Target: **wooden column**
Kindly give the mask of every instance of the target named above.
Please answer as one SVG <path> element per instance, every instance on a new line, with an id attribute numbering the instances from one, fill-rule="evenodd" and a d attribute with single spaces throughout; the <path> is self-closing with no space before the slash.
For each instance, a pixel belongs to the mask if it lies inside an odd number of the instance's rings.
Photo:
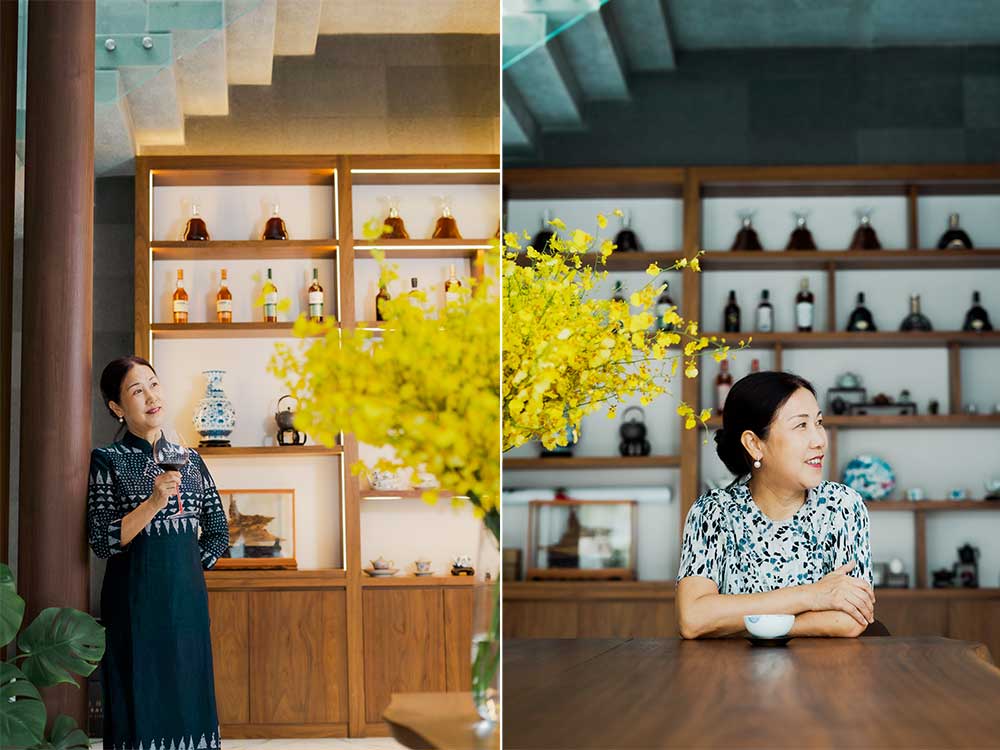
<path id="1" fill-rule="evenodd" d="M 48 606 L 88 609 L 88 551 L 86 543 L 86 492 L 91 444 L 91 387 L 94 176 L 94 127 L 95 5 L 89 2 L 36 2 L 29 5 L 27 60 L 23 332 L 20 473 L 18 590 L 27 602 L 26 623 Z M 51 718 L 63 712 L 86 727 L 87 690 L 62 685 L 42 692 Z"/>
<path id="2" fill-rule="evenodd" d="M 679 524 L 679 536 L 683 538 L 683 530 L 688 511 L 700 494 L 700 466 L 702 433 L 697 429 L 685 430 L 681 419 L 681 454 L 682 458 L 680 483 Z M 691 170 L 687 170 L 683 186 L 683 253 L 686 258 L 693 258 L 701 248 L 701 189 L 699 176 Z M 682 316 L 687 320 L 699 321 L 701 317 L 701 275 L 686 269 L 682 275 Z M 681 389 L 682 400 L 694 409 L 697 414 L 700 410 L 700 384 L 708 358 L 699 361 L 701 373 L 694 380 L 684 377 L 684 363 L 679 368 L 682 382 Z"/>
<path id="3" fill-rule="evenodd" d="M 13 288 L 13 251 L 15 190 L 17 53 L 18 6 L 16 2 L 0 3 L 0 561 L 9 563 L 10 464 L 11 452 L 10 444 L 12 369 Z"/>

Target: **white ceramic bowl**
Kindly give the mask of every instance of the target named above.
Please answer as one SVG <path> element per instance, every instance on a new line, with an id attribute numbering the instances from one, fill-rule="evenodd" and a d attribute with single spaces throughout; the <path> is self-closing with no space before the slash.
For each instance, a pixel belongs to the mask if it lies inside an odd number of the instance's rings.
<path id="1" fill-rule="evenodd" d="M 795 620 L 795 614 L 765 614 L 763 615 L 753 615 L 743 616 L 745 628 L 755 637 L 760 638 L 777 638 L 787 635 L 791 630 Z"/>

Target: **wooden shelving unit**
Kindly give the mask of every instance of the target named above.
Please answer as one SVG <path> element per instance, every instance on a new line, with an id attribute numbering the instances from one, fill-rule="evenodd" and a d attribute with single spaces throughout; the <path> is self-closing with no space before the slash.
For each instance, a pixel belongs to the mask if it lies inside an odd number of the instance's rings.
<path id="1" fill-rule="evenodd" d="M 593 168 L 581 169 L 508 169 L 504 175 L 504 200 L 649 197 L 682 199 L 682 241 L 680 249 L 614 253 L 605 266 L 610 271 L 644 271 L 652 261 L 664 269 L 682 257 L 691 258 L 700 253 L 701 274 L 684 273 L 681 278 L 684 315 L 703 321 L 703 276 L 716 271 L 825 271 L 827 320 L 839 325 L 835 291 L 839 271 L 864 270 L 879 271 L 1000 268 L 1000 249 L 955 250 L 923 249 L 919 235 L 918 200 L 924 194 L 994 194 L 1000 185 L 1000 164 L 978 165 L 798 167 Z M 906 199 L 906 248 L 871 251 L 827 250 L 812 251 L 733 251 L 704 247 L 702 240 L 703 200 L 722 197 L 877 196 L 900 196 Z M 726 339 L 730 346 L 752 337 L 751 348 L 773 350 L 775 369 L 782 369 L 784 349 L 867 349 L 942 348 L 948 351 L 948 397 L 940 415 L 892 416 L 824 416 L 829 433 L 831 465 L 836 465 L 837 439 L 842 430 L 871 429 L 1000 429 L 1000 414 L 963 415 L 961 352 L 967 348 L 1000 346 L 1000 332 L 972 333 L 960 331 L 848 333 L 834 330 L 809 333 L 701 333 Z M 906 596 L 945 596 L 927 587 L 926 513 L 988 511 L 994 507 L 988 502 L 900 501 L 868 504 L 871 511 L 907 511 L 915 513 L 916 589 Z M 702 430 L 681 430 L 679 531 L 691 505 L 701 493 Z M 550 467 L 583 468 L 583 464 L 538 459 L 506 458 L 504 470 L 545 469 Z M 701 411 L 701 374 L 697 380 L 682 379 L 680 399 Z M 707 423 L 711 430 L 722 425 L 717 416 Z M 599 459 L 615 467 L 616 458 Z"/>
<path id="2" fill-rule="evenodd" d="M 653 468 L 678 468 L 681 464 L 681 456 L 650 456 L 629 457 L 615 456 L 586 456 L 535 458 L 504 458 L 504 468 L 508 470 L 549 470 L 582 469 L 620 469 Z"/>
<path id="3" fill-rule="evenodd" d="M 334 542 L 343 566 L 314 570 L 222 570 L 206 572 L 216 665 L 216 691 L 222 732 L 228 737 L 308 737 L 388 735 L 379 715 L 394 691 L 468 690 L 473 580 L 449 576 L 370 578 L 362 572 L 362 498 L 368 495 L 348 469 L 359 457 L 358 442 L 346 434 L 338 446 L 242 446 L 198 449 L 221 472 L 228 458 L 249 458 L 278 472 L 284 459 L 295 459 L 296 472 L 328 470 L 330 458 L 338 462 L 337 481 L 321 490 L 324 499 L 335 503 L 342 536 Z M 252 261 L 305 271 L 309 261 L 324 261 L 334 268 L 325 311 L 343 328 L 372 327 L 357 319 L 355 301 L 363 293 L 355 261 L 370 258 L 373 246 L 386 247 L 387 258 L 476 259 L 491 240 L 424 240 L 370 242 L 356 239 L 353 210 L 356 185 L 499 185 L 499 159 L 497 155 L 369 156 L 307 155 L 303 156 L 244 156 L 138 157 L 136 161 L 135 284 L 135 353 L 155 362 L 156 345 L 168 340 L 174 349 L 186 340 L 273 339 L 292 337 L 293 322 L 169 323 L 153 317 L 153 301 L 163 301 L 165 274 L 156 272 L 159 263 Z M 307 209 L 316 226 L 329 226 L 332 238 L 274 241 L 236 239 L 189 242 L 154 239 L 155 191 L 159 188 L 223 188 L 259 186 L 264 196 L 281 186 L 328 188 L 332 200 Z M 411 503 L 421 493 L 392 493 Z M 279 289 L 283 295 L 302 293 L 303 289 Z M 260 362 L 259 377 L 265 378 L 265 362 Z M 192 301 L 206 290 L 192 291 Z"/>

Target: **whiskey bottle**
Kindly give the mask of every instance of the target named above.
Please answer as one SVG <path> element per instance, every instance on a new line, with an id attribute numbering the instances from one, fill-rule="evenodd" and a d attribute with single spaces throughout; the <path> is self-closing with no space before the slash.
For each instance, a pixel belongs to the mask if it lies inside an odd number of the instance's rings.
<path id="1" fill-rule="evenodd" d="M 623 285 L 621 281 L 615 281 L 614 291 L 613 296 L 613 300 L 617 302 L 625 303 L 627 304 L 624 294 Z"/>
<path id="2" fill-rule="evenodd" d="M 207 229 L 206 223 L 200 215 L 197 205 L 193 203 L 191 216 L 188 220 L 185 229 L 183 237 L 183 241 L 207 241 L 211 239 Z"/>
<path id="3" fill-rule="evenodd" d="M 910 300 L 911 312 L 903 321 L 900 327 L 900 331 L 933 331 L 932 325 L 928 318 L 921 313 L 920 308 L 920 295 L 911 295 Z"/>
<path id="4" fill-rule="evenodd" d="M 756 331 L 763 333 L 769 333 L 774 330 L 773 315 L 773 307 L 769 300 L 769 290 L 766 289 L 761 292 L 761 298 L 756 311 Z"/>
<path id="5" fill-rule="evenodd" d="M 763 249 L 756 231 L 752 225 L 752 218 L 753 212 L 742 212 L 741 217 L 742 225 L 736 236 L 732 245 L 731 250 L 738 251 L 758 251 Z"/>
<path id="6" fill-rule="evenodd" d="M 264 285 L 263 291 L 264 295 L 264 316 L 265 322 L 278 322 L 277 314 L 278 294 L 278 290 L 272 279 L 272 268 L 267 268 L 267 279 Z"/>
<path id="7" fill-rule="evenodd" d="M 451 209 L 450 200 L 445 197 L 440 198 L 441 208 L 441 214 L 436 221 L 435 228 L 432 235 L 432 239 L 461 239 L 462 237 L 458 229 L 456 221 L 452 214 Z"/>
<path id="8" fill-rule="evenodd" d="M 184 274 L 183 269 L 178 269 L 177 274 L 176 287 L 172 297 L 172 302 L 173 322 L 176 324 L 184 324 L 188 323 L 189 304 L 189 297 L 184 287 Z"/>
<path id="9" fill-rule="evenodd" d="M 232 295 L 227 286 L 227 271 L 224 267 L 221 271 L 221 282 L 216 297 L 216 303 L 217 321 L 220 323 L 232 323 L 232 316 L 233 308 Z"/>
<path id="10" fill-rule="evenodd" d="M 445 301 L 446 306 L 459 301 L 459 294 L 457 290 L 462 286 L 461 281 L 457 278 L 454 264 L 450 264 L 450 275 L 444 285 Z"/>
<path id="11" fill-rule="evenodd" d="M 721 414 L 724 410 L 725 402 L 732 387 L 733 379 L 729 371 L 729 360 L 724 359 L 720 363 L 720 369 L 715 380 L 715 404 L 717 413 Z"/>
<path id="12" fill-rule="evenodd" d="M 318 269 L 314 268 L 313 271 L 312 282 L 308 290 L 308 302 L 309 318 L 311 322 L 323 323 L 324 291 L 318 280 Z"/>
<path id="13" fill-rule="evenodd" d="M 417 277 L 411 277 L 411 287 L 410 294 L 417 292 L 418 288 L 418 281 Z"/>
<path id="14" fill-rule="evenodd" d="M 531 247 L 539 252 L 546 253 L 554 253 L 553 249 L 549 247 L 549 242 L 555 235 L 549 223 L 551 220 L 551 211 L 545 208 L 541 228 L 534 238 Z"/>
<path id="15" fill-rule="evenodd" d="M 377 294 L 375 299 L 376 317 L 375 316 L 376 321 L 385 321 L 382 304 L 388 302 L 391 298 L 385 285 L 380 285 L 378 294 Z"/>
<path id="16" fill-rule="evenodd" d="M 274 203 L 271 217 L 266 222 L 262 235 L 262 240 L 288 240 L 288 235 L 285 223 L 279 214 L 279 205 Z"/>
<path id="17" fill-rule="evenodd" d="M 814 295 L 809 289 L 809 283 L 808 278 L 803 278 L 800 285 L 800 290 L 796 298 L 796 318 L 797 330 L 800 332 L 809 332 L 813 330 L 814 312 Z"/>
<path id="18" fill-rule="evenodd" d="M 620 218 L 621 228 L 617 234 L 614 241 L 618 251 L 624 251 L 628 252 L 637 251 L 641 249 L 636 235 L 630 227 L 631 223 L 631 216 L 629 210 L 625 210 Z"/>
<path id="19" fill-rule="evenodd" d="M 668 292 L 668 285 L 664 289 L 657 299 L 655 308 L 656 320 L 656 327 L 658 331 L 672 332 L 675 327 L 673 323 L 667 322 L 666 317 L 670 310 L 674 309 L 675 305 Z"/>
<path id="20" fill-rule="evenodd" d="M 966 232 L 959 227 L 959 213 L 951 213 L 949 216 L 949 229 L 940 237 L 937 248 L 942 249 L 973 249 L 972 241 Z"/>
<path id="21" fill-rule="evenodd" d="M 384 219 L 383 223 L 389 227 L 389 231 L 383 231 L 382 237 L 385 239 L 409 239 L 409 235 L 405 227 L 404 222 L 399 213 L 399 198 L 391 197 L 387 199 L 389 203 L 388 216 Z"/>
<path id="22" fill-rule="evenodd" d="M 816 250 L 817 248 L 811 233 L 806 224 L 806 212 L 796 212 L 796 227 L 792 232 L 787 243 L 786 250 Z"/>
<path id="23" fill-rule="evenodd" d="M 860 218 L 858 226 L 852 238 L 849 249 L 852 250 L 877 250 L 881 249 L 881 245 L 874 229 L 871 225 L 871 210 L 862 210 L 858 212 Z"/>
<path id="24" fill-rule="evenodd" d="M 878 331 L 871 313 L 865 305 L 865 293 L 858 293 L 857 298 L 857 305 L 850 315 L 847 325 L 847 331 L 852 332 L 857 332 Z"/>
<path id="25" fill-rule="evenodd" d="M 973 291 L 973 297 L 972 306 L 968 311 L 966 315 L 963 330 L 968 331 L 992 331 L 993 327 L 991 323 L 987 311 L 980 305 L 980 291 Z"/>
<path id="26" fill-rule="evenodd" d="M 730 290 L 728 303 L 724 309 L 724 324 L 723 328 L 724 332 L 740 332 L 741 328 L 741 312 L 736 300 L 736 295 L 735 290 Z"/>

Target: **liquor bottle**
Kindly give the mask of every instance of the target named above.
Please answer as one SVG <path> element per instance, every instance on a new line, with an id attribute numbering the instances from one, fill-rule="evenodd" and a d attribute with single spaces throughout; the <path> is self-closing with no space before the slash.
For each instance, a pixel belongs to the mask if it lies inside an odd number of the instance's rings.
<path id="1" fill-rule="evenodd" d="M 531 247 L 539 252 L 546 253 L 553 253 L 553 251 L 549 246 L 549 242 L 555 235 L 549 223 L 551 220 L 551 210 L 545 209 L 541 228 L 534 238 Z"/>
<path id="2" fill-rule="evenodd" d="M 232 314 L 233 308 L 232 295 L 227 286 L 227 271 L 224 267 L 221 271 L 221 282 L 216 297 L 216 303 L 217 319 L 219 323 L 232 323 Z"/>
<path id="3" fill-rule="evenodd" d="M 382 222 L 391 229 L 383 232 L 382 237 L 386 239 L 409 239 L 409 235 L 405 227 L 404 222 L 399 213 L 399 199 L 395 197 L 390 197 L 387 199 L 389 204 L 388 215 Z"/>
<path id="4" fill-rule="evenodd" d="M 457 278 L 455 270 L 455 264 L 450 264 L 450 276 L 445 282 L 444 286 L 445 300 L 446 305 L 459 301 L 459 294 L 457 290 L 462 286 L 461 281 Z"/>
<path id="5" fill-rule="evenodd" d="M 385 321 L 382 304 L 389 301 L 391 298 L 385 285 L 380 285 L 378 294 L 375 299 L 376 315 L 376 321 Z"/>
<path id="6" fill-rule="evenodd" d="M 410 294 L 417 292 L 418 288 L 418 281 L 417 277 L 411 277 L 411 287 Z"/>
<path id="7" fill-rule="evenodd" d="M 621 281 L 615 281 L 614 291 L 613 296 L 613 300 L 619 302 L 626 303 L 626 299 L 624 297 L 623 285 Z"/>
<path id="8" fill-rule="evenodd" d="M 864 209 L 857 212 L 860 218 L 859 225 L 852 238 L 849 248 L 851 250 L 877 250 L 881 249 L 881 245 L 877 235 L 874 229 L 871 225 L 871 209 Z"/>
<path id="9" fill-rule="evenodd" d="M 900 328 L 901 331 L 933 331 L 932 325 L 928 318 L 921 313 L 920 308 L 920 295 L 911 295 L 910 300 L 911 312 L 903 321 Z"/>
<path id="10" fill-rule="evenodd" d="M 991 323 L 987 311 L 980 305 L 980 291 L 974 291 L 972 306 L 968 311 L 966 315 L 963 330 L 968 331 L 992 331 L 993 327 Z"/>
<path id="11" fill-rule="evenodd" d="M 267 268 L 267 278 L 263 289 L 265 301 L 264 308 L 264 314 L 265 322 L 278 322 L 277 314 L 278 294 L 278 290 L 272 279 L 272 268 Z"/>
<path id="12" fill-rule="evenodd" d="M 273 206 L 272 214 L 266 223 L 262 235 L 262 239 L 267 240 L 287 240 L 288 236 L 285 224 L 279 213 L 279 206 L 276 202 Z"/>
<path id="13" fill-rule="evenodd" d="M 665 285 L 664 289 L 657 300 L 655 308 L 656 320 L 655 325 L 658 330 L 668 332 L 674 331 L 675 325 L 667 322 L 666 317 L 667 313 L 676 306 L 668 292 L 668 285 Z"/>
<path id="14" fill-rule="evenodd" d="M 850 315 L 847 325 L 847 331 L 852 332 L 857 332 L 878 331 L 875 324 L 871 313 L 865 305 L 865 297 L 864 293 L 858 293 L 857 300 L 857 305 Z"/>
<path id="15" fill-rule="evenodd" d="M 197 205 L 193 203 L 191 216 L 188 220 L 185 229 L 183 237 L 183 241 L 208 241 L 210 238 L 205 221 L 200 216 Z"/>
<path id="16" fill-rule="evenodd" d="M 752 219 L 753 211 L 741 212 L 741 227 L 736 236 L 732 245 L 731 250 L 738 251 L 758 251 L 763 249 L 758 236 L 752 225 Z"/>
<path id="17" fill-rule="evenodd" d="M 741 315 L 740 308 L 737 303 L 735 290 L 730 290 L 728 302 L 724 310 L 724 332 L 740 332 L 741 326 Z"/>
<path id="18" fill-rule="evenodd" d="M 760 359 L 754 358 L 751 364 L 751 373 L 756 373 L 760 372 Z"/>
<path id="19" fill-rule="evenodd" d="M 816 250 L 817 247 L 810 231 L 806 225 L 806 217 L 808 215 L 804 212 L 795 212 L 796 220 L 796 227 L 792 232 L 787 243 L 786 250 Z"/>
<path id="20" fill-rule="evenodd" d="M 762 292 L 760 301 L 756 311 L 756 331 L 763 333 L 767 333 L 772 332 L 774 327 L 773 318 L 773 307 L 769 300 L 769 290 L 765 289 Z"/>
<path id="21" fill-rule="evenodd" d="M 966 232 L 959 227 L 959 213 L 951 213 L 949 216 L 949 228 L 940 238 L 938 244 L 938 249 L 973 249 L 972 241 Z"/>
<path id="22" fill-rule="evenodd" d="M 715 380 L 716 411 L 721 414 L 723 412 L 726 399 L 732 387 L 733 379 L 729 371 L 729 361 L 725 359 L 720 362 L 720 369 Z"/>
<path id="23" fill-rule="evenodd" d="M 176 324 L 188 324 L 189 298 L 188 294 L 184 288 L 184 274 L 183 269 L 177 269 L 176 289 L 172 297 L 172 302 L 173 322 Z"/>
<path id="24" fill-rule="evenodd" d="M 630 227 L 631 223 L 631 216 L 629 210 L 625 210 L 620 218 L 621 228 L 617 234 L 614 241 L 618 251 L 627 251 L 625 252 L 638 251 L 641 249 L 636 235 Z"/>
<path id="25" fill-rule="evenodd" d="M 461 239 L 462 237 L 457 226 L 457 223 L 451 212 L 450 198 L 443 197 L 439 199 L 441 204 L 441 214 L 436 222 L 434 231 L 432 235 L 432 239 Z"/>
<path id="26" fill-rule="evenodd" d="M 309 318 L 311 322 L 323 323 L 324 291 L 318 280 L 318 269 L 314 268 L 313 271 L 312 283 L 308 289 L 308 302 Z"/>
<path id="27" fill-rule="evenodd" d="M 814 308 L 814 295 L 809 289 L 809 285 L 808 278 L 803 278 L 800 285 L 800 290 L 796 298 L 796 320 L 798 332 L 809 332 L 813 330 Z"/>

